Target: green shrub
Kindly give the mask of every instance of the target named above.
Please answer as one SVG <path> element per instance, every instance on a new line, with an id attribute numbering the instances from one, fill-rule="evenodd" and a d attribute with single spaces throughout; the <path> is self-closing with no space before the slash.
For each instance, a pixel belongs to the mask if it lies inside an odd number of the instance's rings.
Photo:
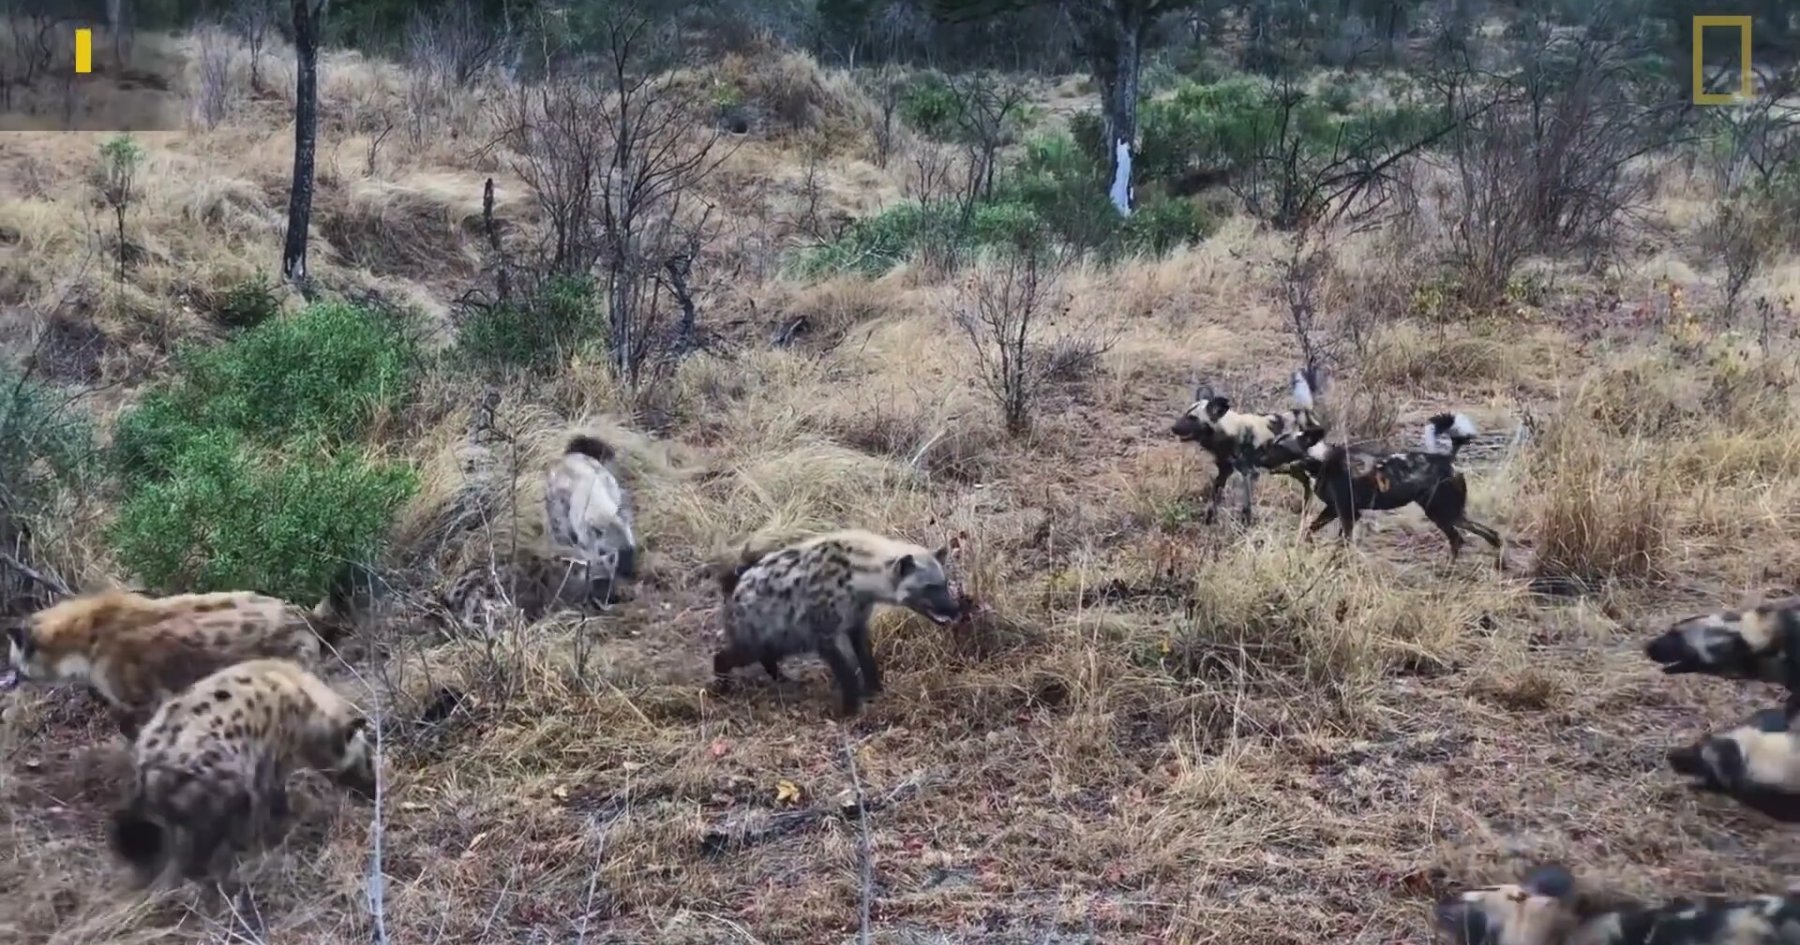
<path id="1" fill-rule="evenodd" d="M 956 242 L 957 222 L 953 208 L 939 204 L 905 203 L 854 222 L 838 240 L 812 249 L 802 255 L 798 267 L 800 274 L 811 277 L 835 272 L 858 273 L 871 277 L 878 276 L 912 257 L 914 253 L 935 240 L 941 245 Z"/>
<path id="2" fill-rule="evenodd" d="M 93 424 L 89 414 L 71 405 L 67 399 L 0 364 L 0 512 L 31 514 L 48 502 L 57 488 L 81 488 L 91 470 L 93 451 Z"/>
<path id="3" fill-rule="evenodd" d="M 1159 257 L 1179 247 L 1200 242 L 1216 232 L 1219 222 L 1210 212 L 1192 200 L 1181 198 L 1147 201 L 1139 205 L 1125 223 L 1124 241 L 1129 250 Z"/>
<path id="4" fill-rule="evenodd" d="M 148 393 L 139 406 L 121 417 L 115 432 L 115 462 L 133 480 L 163 477 L 187 442 L 200 433 L 217 430 L 235 431 L 258 445 L 276 445 L 295 437 L 316 436 L 335 446 L 359 440 L 375 416 L 402 405 L 417 369 L 417 348 L 405 326 L 371 309 L 343 303 L 320 303 L 291 316 L 267 320 L 219 347 L 187 349 L 177 358 L 177 379 Z"/>
<path id="5" fill-rule="evenodd" d="M 369 463 L 363 457 L 365 439 L 379 414 L 401 407 L 411 395 L 419 355 L 404 318 L 357 305 L 323 302 L 293 315 L 266 320 L 217 348 L 185 350 L 177 359 L 177 376 L 154 389 L 117 424 L 112 459 L 121 486 L 120 514 L 108 535 L 121 563 L 150 585 L 164 591 L 246 589 L 302 601 L 320 595 L 346 562 L 363 562 L 373 555 L 392 515 L 417 486 L 405 467 Z"/>
<path id="6" fill-rule="evenodd" d="M 406 467 L 369 463 L 352 450 L 330 455 L 307 445 L 285 456 L 251 447 L 233 430 L 208 430 L 193 437 L 175 459 L 167 479 L 146 483 L 125 501 L 109 536 L 121 563 L 153 588 L 199 592 L 248 589 L 297 601 L 320 599 L 344 563 L 371 559 L 390 520 L 417 487 L 416 476 Z"/>
<path id="7" fill-rule="evenodd" d="M 956 135 L 961 114 L 961 105 L 956 91 L 944 77 L 935 73 L 923 73 L 909 82 L 901 97 L 899 111 L 903 121 L 926 136 L 940 140 L 952 140 Z"/>
<path id="8" fill-rule="evenodd" d="M 251 328 L 280 314 L 281 301 L 277 285 L 259 270 L 256 275 L 229 288 L 214 313 L 219 322 L 231 328 Z"/>
<path id="9" fill-rule="evenodd" d="M 582 277 L 557 277 L 531 297 L 471 312 L 459 325 L 454 356 L 460 363 L 486 370 L 552 371 L 565 364 L 568 356 L 590 342 L 606 336 L 606 316 L 603 301 L 592 281 Z"/>

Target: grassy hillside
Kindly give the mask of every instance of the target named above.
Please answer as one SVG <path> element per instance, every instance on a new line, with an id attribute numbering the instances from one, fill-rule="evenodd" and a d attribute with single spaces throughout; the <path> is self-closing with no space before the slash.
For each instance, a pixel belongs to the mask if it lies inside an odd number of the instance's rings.
<path id="1" fill-rule="evenodd" d="M 1650 158 L 1645 212 L 1627 218 L 1602 266 L 1566 253 L 1525 261 L 1498 307 L 1470 311 L 1434 263 L 1454 227 L 1449 170 L 1419 165 L 1408 224 L 1324 235 L 1314 278 L 1295 280 L 1292 238 L 1241 213 L 1218 187 L 1180 205 L 1199 240 L 1163 252 L 1136 231 L 1066 269 L 1045 295 L 1056 322 L 1033 342 L 1055 357 L 1026 434 L 1008 436 L 958 319 L 1001 264 L 978 260 L 951 270 L 911 245 L 890 268 L 855 264 L 920 187 L 932 136 L 903 115 L 884 163 L 882 106 L 866 81 L 782 49 L 725 58 L 679 80 L 757 118 L 698 190 L 718 231 L 693 275 L 703 346 L 642 392 L 619 384 L 585 326 L 594 298 L 571 295 L 541 330 L 489 324 L 488 350 L 548 356 L 535 368 L 467 361 L 465 292 L 494 278 L 482 186 L 494 180 L 496 233 L 515 258 L 545 227 L 499 127 L 517 89 L 497 82 L 426 97 L 399 66 L 340 52 L 325 56 L 312 270 L 320 293 L 375 315 L 320 315 L 288 288 L 255 280 L 279 265 L 292 145 L 289 53 L 273 51 L 262 93 L 233 58 L 218 124 L 143 136 L 120 279 L 111 211 L 93 200 L 102 135 L 0 135 L 0 317 L 8 366 L 90 421 L 98 453 L 67 478 L 48 465 L 30 541 L 35 564 L 76 589 L 148 581 L 142 561 L 163 562 L 164 584 L 212 579 L 317 592 L 319 568 L 280 551 L 295 529 L 342 525 L 317 541 L 372 548 L 388 586 L 340 682 L 381 720 L 387 778 L 380 810 L 310 791 L 293 836 L 246 867 L 254 894 L 232 909 L 183 890 L 146 903 L 126 892 L 103 838 L 126 769 L 124 749 L 84 692 L 7 695 L 0 733 L 0 931 L 20 942 L 370 941 L 368 874 L 378 842 L 389 941 L 838 942 L 854 940 L 865 904 L 876 942 L 1424 942 L 1429 902 L 1453 883 L 1501 878 L 1518 856 L 1557 857 L 1628 894 L 1776 891 L 1800 866 L 1785 833 L 1728 802 L 1689 794 L 1662 752 L 1774 702 L 1768 687 L 1660 677 L 1640 646 L 1665 618 L 1786 589 L 1800 560 L 1800 407 L 1794 325 L 1800 258 L 1773 248 L 1744 298 L 1768 298 L 1766 343 L 1752 306 L 1730 327 L 1717 320 L 1726 275 L 1705 241 L 1718 186 L 1690 161 Z M 1473 516 L 1508 536 L 1505 571 L 1479 542 L 1451 567 L 1441 535 L 1414 509 L 1369 516 L 1349 549 L 1328 529 L 1308 543 L 1296 486 L 1265 476 L 1253 527 L 1201 523 L 1212 463 L 1168 432 L 1202 378 L 1252 410 L 1286 406 L 1297 284 L 1341 347 L 1329 407 L 1340 429 L 1410 445 L 1431 413 L 1460 409 L 1484 432 L 1466 454 Z M 705 694 L 719 620 L 707 558 L 751 531 L 864 527 L 956 550 L 952 566 L 980 608 L 954 629 L 889 612 L 874 627 L 886 688 L 854 722 L 836 721 L 824 667 L 797 661 L 782 685 L 746 669 L 734 693 Z M 633 596 L 601 615 L 561 609 L 535 620 L 502 599 L 457 613 L 441 599 L 461 577 L 499 575 L 540 550 L 543 467 L 576 429 L 598 430 L 620 449 L 648 556 Z M 1075 79 L 1027 81 L 1033 133 L 1004 144 L 1004 161 L 1055 176 L 1043 135 L 1079 123 L 1094 94 Z M 300 510 L 237 545 L 210 524 L 262 528 L 243 508 Z M 184 102 L 203 84 L 195 37 L 156 40 L 189 59 Z M 169 531 L 187 526 L 215 566 L 202 572 Z"/>

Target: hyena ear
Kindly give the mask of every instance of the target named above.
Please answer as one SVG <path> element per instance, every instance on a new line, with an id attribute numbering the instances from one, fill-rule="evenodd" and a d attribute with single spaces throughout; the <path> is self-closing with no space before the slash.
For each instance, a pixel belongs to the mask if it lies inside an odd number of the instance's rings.
<path id="1" fill-rule="evenodd" d="M 29 641 L 26 621 L 22 619 L 9 621 L 6 626 L 6 636 L 10 643 L 23 651 L 27 650 Z"/>
<path id="2" fill-rule="evenodd" d="M 903 555 L 894 560 L 893 567 L 896 580 L 904 579 L 916 570 L 918 566 L 912 555 Z"/>
<path id="3" fill-rule="evenodd" d="M 940 546 L 933 554 L 937 561 L 941 565 L 946 563 L 950 547 L 946 544 Z"/>

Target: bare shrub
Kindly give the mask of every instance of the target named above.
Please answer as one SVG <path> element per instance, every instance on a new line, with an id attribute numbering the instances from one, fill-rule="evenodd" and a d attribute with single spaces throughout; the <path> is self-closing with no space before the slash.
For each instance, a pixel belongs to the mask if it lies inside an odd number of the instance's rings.
<path id="1" fill-rule="evenodd" d="M 599 274 L 608 303 L 608 341 L 614 370 L 635 390 L 652 358 L 670 339 L 662 331 L 667 302 L 681 306 L 688 334 L 696 317 L 688 287 L 691 270 L 710 233 L 711 206 L 699 206 L 692 194 L 730 153 L 717 148 L 719 131 L 701 118 L 706 110 L 701 91 L 681 82 L 676 72 L 655 67 L 671 45 L 667 31 L 642 16 L 622 11 L 598 23 L 598 61 L 553 74 L 537 87 L 522 87 L 502 105 L 502 139 L 515 156 L 512 165 L 544 215 L 549 230 L 538 252 L 539 269 L 547 275 Z"/>
<path id="2" fill-rule="evenodd" d="M 1099 318 L 1083 318 L 1078 325 L 1070 322 L 1070 296 L 1061 283 L 1067 267 L 1067 258 L 1040 248 L 1033 247 L 990 254 L 958 287 L 952 317 L 968 340 L 975 354 L 979 380 L 1000 410 L 1007 431 L 1017 437 L 1031 428 L 1035 405 L 1042 390 L 1068 367 L 1066 359 L 1053 356 L 1057 351 L 1078 350 L 1095 360 L 1112 346 L 1113 339 L 1103 336 Z"/>
<path id="3" fill-rule="evenodd" d="M 1019 119 L 1029 99 L 1027 90 L 1016 82 L 990 74 L 976 73 L 956 78 L 953 83 L 958 99 L 958 127 L 970 169 L 970 198 L 991 199 L 1000 149 L 1014 142 L 1019 130 Z"/>
<path id="4" fill-rule="evenodd" d="M 485 17 L 472 0 L 448 0 L 422 9 L 415 17 L 410 33 L 410 47 L 414 63 L 430 62 L 434 71 L 457 88 L 467 86 L 507 50 L 511 37 Z"/>
<path id="5" fill-rule="evenodd" d="M 231 70 L 234 64 L 235 52 L 230 44 L 227 32 L 220 27 L 208 25 L 196 30 L 195 37 L 198 47 L 198 71 L 195 104 L 201 122 L 206 129 L 212 130 L 225 119 L 229 102 Z"/>
<path id="6" fill-rule="evenodd" d="M 251 89 L 260 95 L 264 90 L 263 79 L 261 71 L 262 57 L 271 27 L 277 19 L 275 0 L 238 0 L 227 20 L 228 27 L 244 41 L 249 55 Z"/>
<path id="7" fill-rule="evenodd" d="M 1617 226 L 1649 196 L 1648 179 L 1632 165 L 1667 140 L 1665 123 L 1673 112 L 1644 88 L 1634 49 L 1603 26 L 1609 14 L 1603 8 L 1583 30 L 1555 30 L 1528 20 L 1531 44 L 1520 56 L 1524 67 L 1510 75 L 1489 75 L 1461 65 L 1440 71 L 1432 78 L 1442 99 L 1460 120 L 1450 137 L 1450 160 L 1457 179 L 1452 202 L 1450 236 L 1453 260 L 1461 267 L 1464 301 L 1476 311 L 1498 308 L 1515 267 L 1529 254 L 1557 249 L 1583 251 L 1590 264 L 1613 245 Z"/>

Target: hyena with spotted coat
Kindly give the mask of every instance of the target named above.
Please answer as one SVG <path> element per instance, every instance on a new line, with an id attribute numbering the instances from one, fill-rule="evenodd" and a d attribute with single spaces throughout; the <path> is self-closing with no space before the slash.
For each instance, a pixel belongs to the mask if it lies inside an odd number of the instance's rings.
<path id="1" fill-rule="evenodd" d="M 1708 897 L 1675 900 L 1653 906 L 1579 890 L 1573 876 L 1561 866 L 1541 866 L 1521 883 L 1473 888 L 1438 903 L 1434 926 L 1439 939 L 1457 945 L 1800 945 L 1800 896 L 1768 895 L 1739 899 Z"/>
<path id="2" fill-rule="evenodd" d="M 111 707 L 119 732 L 130 740 L 163 700 L 217 669 L 250 658 L 285 658 L 316 666 L 347 628 L 328 599 L 310 612 L 281 599 L 244 591 L 152 597 L 126 590 L 114 589 L 68 599 L 30 615 L 9 629 L 10 663 L 0 689 L 22 684 L 84 683 Z"/>
<path id="3" fill-rule="evenodd" d="M 114 815 L 111 840 L 114 851 L 135 868 L 141 881 L 166 882 L 178 872 L 187 879 L 223 878 L 232 856 L 271 838 L 273 827 L 289 813 L 285 781 L 292 771 L 304 767 L 322 771 L 342 788 L 364 797 L 372 796 L 376 779 L 368 718 L 322 680 L 293 661 L 264 659 L 238 663 L 207 675 L 160 706 L 133 744 L 134 779 L 126 802 Z"/>
<path id="4" fill-rule="evenodd" d="M 869 639 L 869 620 L 876 604 L 900 605 L 944 626 L 958 619 L 963 611 L 944 570 L 948 546 L 936 550 L 860 530 L 845 530 L 822 535 L 755 557 L 753 564 L 722 568 L 717 577 L 726 596 L 723 612 L 725 645 L 714 657 L 715 688 L 726 687 L 732 670 L 759 662 L 772 678 L 781 679 L 780 662 L 788 656 L 814 652 L 828 665 L 840 691 L 843 714 L 856 715 L 864 699 L 881 691 L 881 679 Z"/>
<path id="5" fill-rule="evenodd" d="M 1664 674 L 1701 674 L 1727 679 L 1769 682 L 1783 685 L 1789 692 L 1785 710 L 1790 717 L 1800 713 L 1800 596 L 1765 601 L 1745 610 L 1726 610 L 1676 619 L 1669 629 L 1646 644 L 1645 655 L 1660 665 Z"/>

